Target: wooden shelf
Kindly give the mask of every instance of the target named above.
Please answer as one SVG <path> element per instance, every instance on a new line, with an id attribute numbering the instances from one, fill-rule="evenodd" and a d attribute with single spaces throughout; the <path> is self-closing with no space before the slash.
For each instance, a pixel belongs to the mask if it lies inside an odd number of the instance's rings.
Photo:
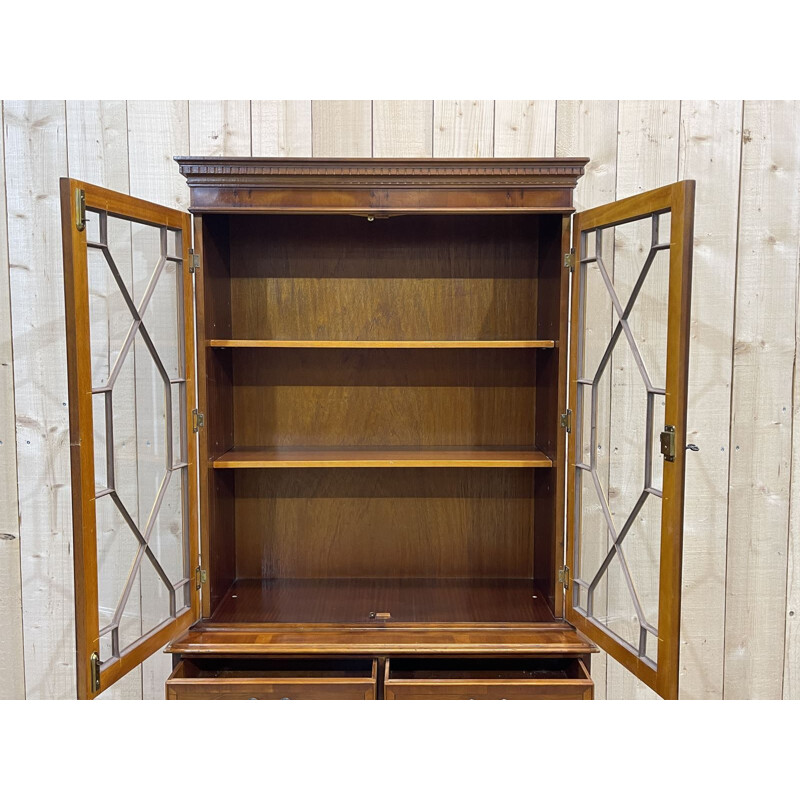
<path id="1" fill-rule="evenodd" d="M 210 622 L 218 625 L 268 623 L 344 624 L 395 623 L 552 623 L 554 619 L 543 595 L 529 578 L 307 578 L 303 579 L 238 579 L 215 610 Z M 371 619 L 371 612 L 392 616 Z"/>
<path id="2" fill-rule="evenodd" d="M 275 340 L 253 339 L 211 339 L 207 345 L 212 348 L 335 348 L 348 349 L 529 349 L 533 348 L 552 349 L 555 345 L 554 340 L 386 340 L 378 341 L 356 340 Z"/>
<path id="3" fill-rule="evenodd" d="M 551 467 L 553 461 L 540 451 L 530 448 L 402 448 L 272 448 L 236 447 L 213 460 L 214 469 L 329 467 L 512 467 L 516 468 Z"/>

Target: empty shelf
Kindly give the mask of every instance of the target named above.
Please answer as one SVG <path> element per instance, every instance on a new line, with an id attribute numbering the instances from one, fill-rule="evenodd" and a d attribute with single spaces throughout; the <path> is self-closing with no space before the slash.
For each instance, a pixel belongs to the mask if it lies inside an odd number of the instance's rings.
<path id="1" fill-rule="evenodd" d="M 511 348 L 554 348 L 555 344 L 553 340 L 384 340 L 380 341 L 354 340 L 267 340 L 245 339 L 211 339 L 208 345 L 213 348 L 334 348 L 379 349 L 383 348 L 396 349 L 434 349 Z"/>
<path id="2" fill-rule="evenodd" d="M 329 467 L 507 467 L 523 468 L 552 466 L 552 461 L 543 452 L 530 448 L 349 448 L 274 448 L 236 447 L 215 459 L 213 465 L 215 469 Z"/>
<path id="3" fill-rule="evenodd" d="M 545 598 L 531 579 L 423 578 L 350 578 L 310 579 L 240 579 L 235 582 L 215 611 L 210 622 L 216 624 L 293 623 L 368 623 L 372 622 L 439 623 L 546 623 L 555 621 Z"/>

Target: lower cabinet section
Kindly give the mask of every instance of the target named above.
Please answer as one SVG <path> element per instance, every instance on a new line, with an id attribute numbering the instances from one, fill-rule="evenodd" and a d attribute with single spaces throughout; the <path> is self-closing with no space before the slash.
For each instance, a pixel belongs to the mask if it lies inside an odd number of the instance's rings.
<path id="1" fill-rule="evenodd" d="M 181 660 L 166 683 L 166 699 L 171 700 L 225 700 L 246 699 L 269 700 L 320 700 L 327 699 L 354 700 L 369 700 L 377 698 L 377 662 L 373 659 L 272 659 L 205 658 Z"/>
<path id="2" fill-rule="evenodd" d="M 384 699 L 403 700 L 428 699 L 495 700 L 593 700 L 593 683 L 583 661 L 577 658 L 523 659 L 401 659 L 387 659 L 385 666 Z"/>
<path id="3" fill-rule="evenodd" d="M 389 657 L 380 659 L 382 668 L 379 676 L 377 659 L 262 658 L 258 659 L 209 657 L 182 659 L 166 683 L 166 699 L 310 699 L 343 699 L 432 700 L 436 699 L 539 700 L 593 699 L 593 683 L 583 660 L 577 657 L 525 658 L 458 658 Z"/>

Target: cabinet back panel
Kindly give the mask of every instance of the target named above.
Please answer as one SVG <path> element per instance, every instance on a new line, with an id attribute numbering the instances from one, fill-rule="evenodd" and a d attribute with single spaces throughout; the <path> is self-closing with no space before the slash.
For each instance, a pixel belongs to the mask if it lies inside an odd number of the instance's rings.
<path id="1" fill-rule="evenodd" d="M 368 222 L 364 217 L 247 215 L 230 217 L 230 255 L 233 338 L 355 340 L 535 339 L 536 325 L 539 218 L 535 216 L 402 216 Z"/>
<path id="2" fill-rule="evenodd" d="M 237 574 L 238 578 L 437 577 L 474 577 L 531 578 L 533 571 L 533 469 L 430 469 L 402 468 L 387 470 L 354 468 L 337 470 L 307 469 L 242 470 L 236 473 L 235 519 Z"/>
<path id="3" fill-rule="evenodd" d="M 284 350 L 241 350 L 233 353 L 234 441 L 238 446 L 455 446 L 534 445 L 536 360 L 535 350 L 405 350 L 288 349 Z"/>

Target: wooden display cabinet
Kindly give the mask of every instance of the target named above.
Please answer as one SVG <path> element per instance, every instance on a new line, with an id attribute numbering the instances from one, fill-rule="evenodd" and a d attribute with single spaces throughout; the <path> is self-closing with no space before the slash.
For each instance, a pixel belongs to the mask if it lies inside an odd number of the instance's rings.
<path id="1" fill-rule="evenodd" d="M 78 695 L 91 699 L 161 647 L 174 654 L 167 698 L 592 698 L 589 657 L 600 645 L 664 697 L 677 697 L 688 336 L 694 184 L 689 180 L 574 215 L 572 194 L 587 159 L 298 159 L 177 157 L 191 189 L 190 215 L 66 178 L 62 192 L 75 550 Z M 608 406 L 623 393 L 632 413 L 623 428 L 609 424 Z"/>

